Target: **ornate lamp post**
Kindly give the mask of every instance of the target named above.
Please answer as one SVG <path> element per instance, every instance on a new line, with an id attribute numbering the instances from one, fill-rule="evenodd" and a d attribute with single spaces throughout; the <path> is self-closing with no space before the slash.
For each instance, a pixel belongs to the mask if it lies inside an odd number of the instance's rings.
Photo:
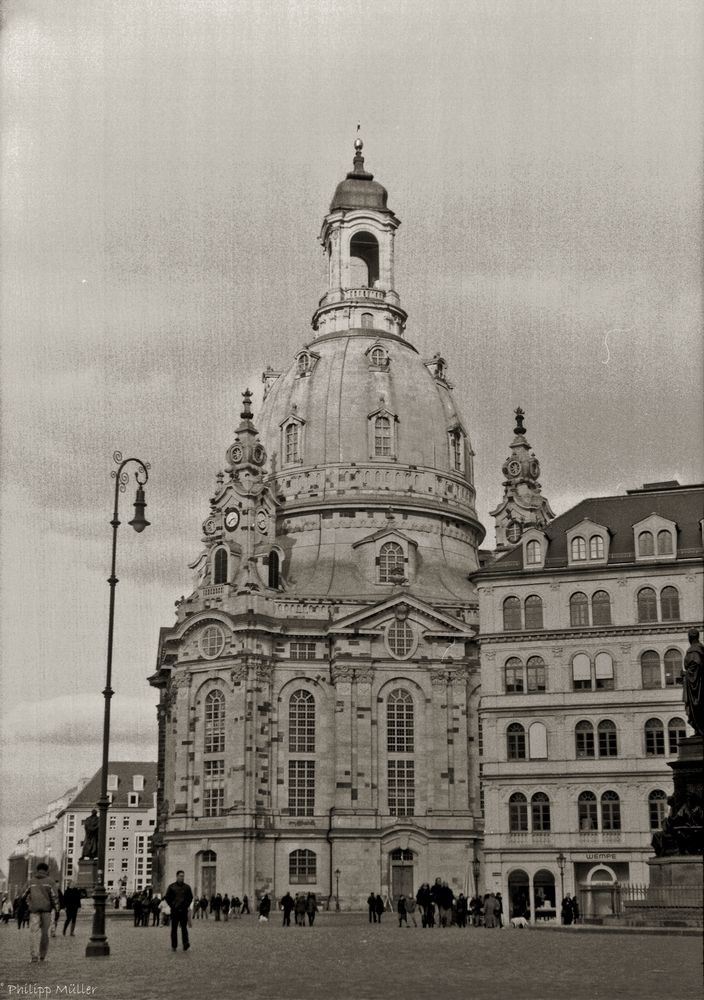
<path id="1" fill-rule="evenodd" d="M 110 951 L 105 932 L 105 914 L 107 894 L 105 886 L 105 864 L 108 799 L 107 788 L 111 698 L 113 694 L 111 686 L 115 596 L 115 589 L 118 582 L 116 571 L 117 530 L 119 526 L 118 511 L 119 494 L 125 491 L 130 475 L 124 468 L 131 462 L 136 463 L 135 478 L 137 484 L 136 497 L 134 502 L 135 516 L 129 523 L 137 533 L 141 533 L 149 524 L 144 515 L 146 504 L 143 486 L 147 483 L 149 465 L 136 458 L 122 459 L 122 454 L 117 451 L 113 455 L 114 462 L 119 463 L 117 471 L 113 470 L 110 475 L 115 479 L 114 508 L 112 522 L 112 551 L 111 574 L 108 580 L 110 591 L 107 652 L 104 717 L 100 797 L 98 802 L 99 818 L 97 883 L 93 895 L 95 909 L 93 919 L 92 933 L 86 948 L 86 957 L 108 957 Z"/>
<path id="2" fill-rule="evenodd" d="M 341 872 L 340 868 L 336 868 L 334 874 L 335 874 L 336 882 L 335 910 L 340 912 L 339 893 L 339 879 Z"/>
<path id="3" fill-rule="evenodd" d="M 556 860 L 559 867 L 561 884 L 561 889 L 560 902 L 564 897 L 564 873 L 567 861 L 567 858 L 562 851 L 557 856 Z"/>

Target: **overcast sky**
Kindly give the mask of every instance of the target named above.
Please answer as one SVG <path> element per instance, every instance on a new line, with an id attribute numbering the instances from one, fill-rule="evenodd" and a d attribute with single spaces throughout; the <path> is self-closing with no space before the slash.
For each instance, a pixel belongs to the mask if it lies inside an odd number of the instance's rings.
<path id="1" fill-rule="evenodd" d="M 141 537 L 122 527 L 119 538 L 112 756 L 156 758 L 155 698 L 145 679 L 154 668 L 159 627 L 173 624 L 175 599 L 192 588 L 187 563 L 197 555 L 212 484 L 237 425 L 241 389 L 259 389 L 263 367 L 281 368 L 306 340 L 325 276 L 317 235 L 335 186 L 350 168 L 356 124 L 361 119 L 367 166 L 389 190 L 389 205 L 404 222 L 397 240 L 397 289 L 409 314 L 407 336 L 425 356 L 442 349 L 474 444 L 479 514 L 494 539 L 488 512 L 502 496 L 500 469 L 511 439 L 513 408 L 524 406 L 529 440 L 541 461 L 543 490 L 558 514 L 585 495 L 609 494 L 659 479 L 703 479 L 701 290 L 702 14 L 697 0 L 486 0 L 249 0 L 4 0 L 2 46 L 2 369 L 0 865 L 45 803 L 99 767 L 107 619 L 113 450 L 151 462 L 147 513 L 152 525 Z M 123 524 L 131 518 L 132 486 L 122 501 Z"/>

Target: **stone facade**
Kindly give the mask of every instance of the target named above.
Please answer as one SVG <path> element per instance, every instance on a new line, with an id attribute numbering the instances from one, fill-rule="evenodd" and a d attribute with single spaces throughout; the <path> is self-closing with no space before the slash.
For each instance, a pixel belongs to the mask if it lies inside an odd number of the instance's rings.
<path id="1" fill-rule="evenodd" d="M 652 834 L 666 810 L 665 796 L 672 792 L 672 774 L 666 763 L 676 755 L 678 740 L 688 732 L 682 700 L 681 673 L 689 628 L 701 622 L 703 585 L 701 512 L 704 489 L 671 484 L 650 485 L 622 496 L 587 499 L 543 528 L 525 530 L 519 542 L 474 576 L 480 599 L 482 683 L 482 780 L 485 811 L 484 869 L 486 887 L 501 890 L 511 907 L 521 895 L 535 915 L 538 894 L 554 902 L 561 892 L 579 896 L 586 918 L 612 912 L 614 882 L 647 883 Z M 562 880 L 557 854 L 564 855 Z"/>
<path id="2" fill-rule="evenodd" d="M 329 285 L 313 317 L 314 339 L 300 346 L 288 368 L 264 372 L 265 402 L 255 421 L 246 392 L 239 426 L 215 485 L 194 570 L 194 591 L 177 603 L 177 623 L 162 630 L 153 684 L 159 688 L 159 796 L 155 870 L 157 887 L 181 867 L 196 890 L 249 894 L 311 891 L 327 903 L 338 893 L 341 909 L 362 907 L 371 889 L 392 898 L 438 876 L 467 891 L 470 864 L 479 835 L 477 597 L 467 574 L 476 569 L 483 530 L 476 518 L 470 436 L 455 405 L 444 357 L 422 358 L 405 336 L 406 316 L 394 287 L 394 236 L 400 222 L 387 207 L 387 193 L 366 170 L 358 141 L 353 170 L 337 188 L 320 237 L 329 259 Z"/>

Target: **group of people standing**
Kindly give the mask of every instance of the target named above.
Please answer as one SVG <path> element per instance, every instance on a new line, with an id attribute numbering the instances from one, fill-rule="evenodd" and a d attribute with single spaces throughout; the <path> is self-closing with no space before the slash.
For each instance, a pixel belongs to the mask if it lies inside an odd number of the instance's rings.
<path id="1" fill-rule="evenodd" d="M 401 894 L 396 904 L 399 926 L 417 925 L 416 913 L 420 913 L 422 928 L 455 926 L 462 927 L 472 926 L 503 927 L 503 904 L 500 893 L 487 893 L 483 898 L 478 895 L 468 898 L 462 891 L 456 896 L 447 882 L 437 878 L 432 886 L 428 883 L 423 883 L 414 897 Z M 380 894 L 371 892 L 367 900 L 369 922 L 380 922 L 386 906 Z"/>
<path id="2" fill-rule="evenodd" d="M 316 893 L 297 893 L 294 899 L 288 890 L 280 901 L 280 907 L 283 912 L 283 926 L 290 926 L 290 918 L 293 911 L 296 926 L 306 926 L 306 919 L 308 926 L 313 926 L 318 907 Z"/>
<path id="3" fill-rule="evenodd" d="M 577 924 L 579 922 L 580 912 L 577 897 L 568 895 L 562 900 L 561 907 L 561 922 L 565 925 Z"/>

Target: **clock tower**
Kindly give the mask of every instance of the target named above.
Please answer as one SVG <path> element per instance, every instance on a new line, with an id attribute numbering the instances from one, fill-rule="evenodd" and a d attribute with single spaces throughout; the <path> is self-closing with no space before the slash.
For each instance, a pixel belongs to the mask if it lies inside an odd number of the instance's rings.
<path id="1" fill-rule="evenodd" d="M 546 498 L 542 496 L 540 481 L 540 465 L 525 436 L 524 411 L 519 406 L 515 411 L 516 422 L 510 454 L 502 466 L 504 493 L 501 503 L 490 513 L 495 519 L 496 547 L 499 552 L 507 549 L 519 542 L 525 530 L 531 527 L 542 529 L 555 516 Z"/>

